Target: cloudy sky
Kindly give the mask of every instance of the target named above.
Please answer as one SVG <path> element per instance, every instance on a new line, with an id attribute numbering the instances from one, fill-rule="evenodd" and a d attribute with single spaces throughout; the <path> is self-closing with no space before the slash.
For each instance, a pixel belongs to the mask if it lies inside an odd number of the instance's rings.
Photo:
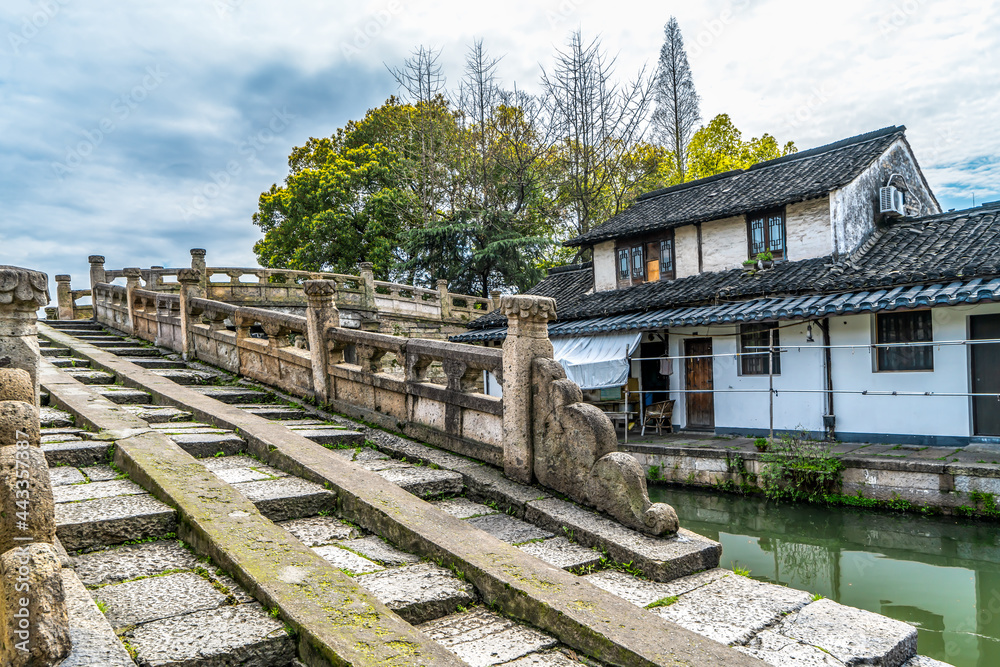
<path id="1" fill-rule="evenodd" d="M 554 51 L 576 27 L 618 55 L 618 73 L 632 77 L 644 64 L 655 66 L 665 21 L 676 14 L 683 31 L 705 119 L 727 112 L 746 136 L 767 132 L 806 148 L 893 124 L 906 124 L 909 139 L 944 208 L 962 208 L 1000 198 L 1000 17 L 996 3 L 979 0 L 918 0 L 811 2 L 796 0 L 667 1 L 521 0 L 487 3 L 464 0 L 283 0 L 143 0 L 5 0 L 0 8 L 0 156 L 0 262 L 73 275 L 75 288 L 88 287 L 87 255 L 104 254 L 110 267 L 188 264 L 190 247 L 205 247 L 212 266 L 255 266 L 252 245 L 260 236 L 251 220 L 260 192 L 285 178 L 289 150 L 312 136 L 326 136 L 396 92 L 383 63 L 398 65 L 417 44 L 441 48 L 448 81 L 457 81 L 467 45 L 480 37 L 493 55 L 505 55 L 500 71 L 506 84 L 537 91 L 540 67 L 550 67 Z"/>

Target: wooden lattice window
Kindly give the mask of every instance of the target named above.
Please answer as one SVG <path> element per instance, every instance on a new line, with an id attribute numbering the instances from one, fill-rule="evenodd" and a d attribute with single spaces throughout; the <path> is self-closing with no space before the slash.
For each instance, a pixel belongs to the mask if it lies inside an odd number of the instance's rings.
<path id="1" fill-rule="evenodd" d="M 769 375 L 769 368 L 770 331 L 773 327 L 773 342 L 775 349 L 779 348 L 779 331 L 774 324 L 763 323 L 761 324 L 745 324 L 740 326 L 740 346 L 741 374 L 746 375 Z M 780 374 L 780 352 L 775 351 L 773 355 L 774 375 Z"/>
<path id="2" fill-rule="evenodd" d="M 876 344 L 883 345 L 897 343 L 933 342 L 931 314 L 929 310 L 921 311 L 877 314 L 875 318 Z M 902 345 L 877 348 L 876 363 L 876 371 L 932 371 L 934 367 L 933 362 L 933 345 Z"/>
<path id="3" fill-rule="evenodd" d="M 756 258 L 760 253 L 770 252 L 774 259 L 779 259 L 785 257 L 785 209 L 781 207 L 747 215 L 749 250 L 749 258 Z"/>
<path id="4" fill-rule="evenodd" d="M 630 275 L 629 260 L 629 250 L 626 248 L 620 248 L 618 251 L 618 277 L 620 281 L 627 281 Z"/>
<path id="5" fill-rule="evenodd" d="M 642 280 L 645 276 L 645 272 L 643 246 L 642 245 L 632 246 L 631 252 L 632 258 L 632 279 Z"/>
<path id="6" fill-rule="evenodd" d="M 674 260 L 674 238 L 660 240 L 659 250 L 660 279 L 672 279 L 675 277 Z"/>

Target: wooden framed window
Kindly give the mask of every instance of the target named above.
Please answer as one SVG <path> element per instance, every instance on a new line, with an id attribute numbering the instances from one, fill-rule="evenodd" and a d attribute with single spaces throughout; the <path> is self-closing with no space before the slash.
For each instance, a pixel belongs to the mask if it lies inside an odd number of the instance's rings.
<path id="1" fill-rule="evenodd" d="M 673 279 L 675 276 L 674 261 L 674 239 L 670 238 L 659 241 L 659 267 L 660 279 Z"/>
<path id="2" fill-rule="evenodd" d="M 740 326 L 740 358 L 742 375 L 769 375 L 769 331 L 774 327 L 773 340 L 775 348 L 779 348 L 779 331 L 774 323 L 763 323 L 759 324 L 745 324 Z M 781 372 L 780 365 L 780 352 L 776 351 L 773 355 L 774 374 L 778 376 Z"/>
<path id="3" fill-rule="evenodd" d="M 618 248 L 618 277 L 619 281 L 628 281 L 630 276 L 629 259 L 629 250 L 626 248 Z"/>
<path id="4" fill-rule="evenodd" d="M 632 276 L 633 280 L 643 280 L 645 276 L 644 255 L 644 249 L 643 245 L 636 245 L 631 248 L 632 266 Z"/>
<path id="5" fill-rule="evenodd" d="M 785 258 L 785 207 L 781 207 L 747 215 L 749 254 L 749 258 L 756 258 L 758 254 L 770 251 L 774 259 Z"/>
<path id="6" fill-rule="evenodd" d="M 652 241 L 645 244 L 645 279 L 651 282 L 658 281 L 660 278 L 660 243 Z"/>
<path id="7" fill-rule="evenodd" d="M 886 345 L 897 343 L 933 342 L 931 311 L 917 311 L 879 314 L 875 314 L 875 336 L 877 345 Z M 903 346 L 877 347 L 876 362 L 876 371 L 933 371 L 933 345 L 907 345 Z"/>

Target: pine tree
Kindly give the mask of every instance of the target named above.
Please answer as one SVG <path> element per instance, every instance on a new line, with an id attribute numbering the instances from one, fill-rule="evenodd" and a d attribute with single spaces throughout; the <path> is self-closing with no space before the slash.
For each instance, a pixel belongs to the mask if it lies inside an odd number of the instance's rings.
<path id="1" fill-rule="evenodd" d="M 676 18 L 672 16 L 664 28 L 665 40 L 661 48 L 655 85 L 656 106 L 652 118 L 653 129 L 660 142 L 673 154 L 682 181 L 686 179 L 687 146 L 700 119 L 700 100 L 694 86 L 681 32 Z"/>

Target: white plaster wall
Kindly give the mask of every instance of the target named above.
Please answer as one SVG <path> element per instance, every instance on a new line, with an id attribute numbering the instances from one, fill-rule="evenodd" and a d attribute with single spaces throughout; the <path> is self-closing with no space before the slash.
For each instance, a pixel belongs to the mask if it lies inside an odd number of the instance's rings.
<path id="1" fill-rule="evenodd" d="M 597 292 L 616 289 L 617 284 L 617 262 L 615 246 L 615 241 L 611 240 L 594 245 L 593 251 L 594 291 Z"/>
<path id="2" fill-rule="evenodd" d="M 702 236 L 703 270 L 707 272 L 721 271 L 741 267 L 743 262 L 748 258 L 748 246 L 745 216 L 736 216 L 702 223 Z"/>
<path id="3" fill-rule="evenodd" d="M 838 431 L 849 433 L 881 432 L 895 434 L 934 435 L 968 437 L 971 433 L 971 401 L 968 397 L 888 396 L 839 395 L 835 397 Z M 934 372 L 873 372 L 872 355 L 867 349 L 847 350 L 833 350 L 834 389 L 968 393 L 972 382 L 969 375 L 970 351 L 968 346 L 941 346 L 934 349 Z M 964 340 L 968 333 L 968 316 L 980 314 L 1000 313 L 1000 303 L 970 306 L 942 307 L 931 309 L 933 333 L 935 341 Z M 872 344 L 872 315 L 831 318 L 832 344 Z"/>
<path id="4" fill-rule="evenodd" d="M 836 252 L 844 254 L 853 252 L 875 228 L 878 211 L 879 187 L 884 186 L 892 174 L 901 174 L 910 190 L 907 199 L 908 203 L 920 202 L 922 206 L 921 216 L 940 212 L 940 208 L 925 185 L 917 162 L 905 140 L 899 139 L 891 145 L 879 159 L 849 184 L 831 193 L 830 200 Z"/>
<path id="5" fill-rule="evenodd" d="M 699 272 L 697 234 L 695 225 L 687 225 L 675 229 L 675 261 L 676 277 L 681 278 L 698 274 Z"/>
<path id="6" fill-rule="evenodd" d="M 825 196 L 822 198 L 790 204 L 786 208 L 786 258 L 791 261 L 795 261 L 831 255 L 834 250 L 829 197 Z"/>
<path id="7" fill-rule="evenodd" d="M 715 415 L 716 428 L 745 429 L 769 429 L 768 375 L 740 376 L 739 369 L 737 327 L 699 327 L 688 329 L 670 329 L 671 354 L 678 357 L 684 355 L 684 339 L 697 338 L 694 334 L 713 334 L 713 354 L 720 355 L 714 360 Z M 778 392 L 774 401 L 774 426 L 776 430 L 792 430 L 823 431 L 822 417 L 825 412 L 824 396 L 820 393 L 791 393 L 785 390 L 798 389 L 823 390 L 823 351 L 816 346 L 821 345 L 822 335 L 817 326 L 813 327 L 814 343 L 806 342 L 806 324 L 802 323 L 781 330 L 780 343 L 786 351 L 781 354 L 781 374 L 774 377 L 774 387 Z M 675 399 L 675 422 L 686 426 L 686 394 L 672 392 L 671 397 Z M 684 360 L 677 360 L 671 389 L 684 389 Z M 730 393 L 726 390 L 752 390 L 753 392 Z"/>

